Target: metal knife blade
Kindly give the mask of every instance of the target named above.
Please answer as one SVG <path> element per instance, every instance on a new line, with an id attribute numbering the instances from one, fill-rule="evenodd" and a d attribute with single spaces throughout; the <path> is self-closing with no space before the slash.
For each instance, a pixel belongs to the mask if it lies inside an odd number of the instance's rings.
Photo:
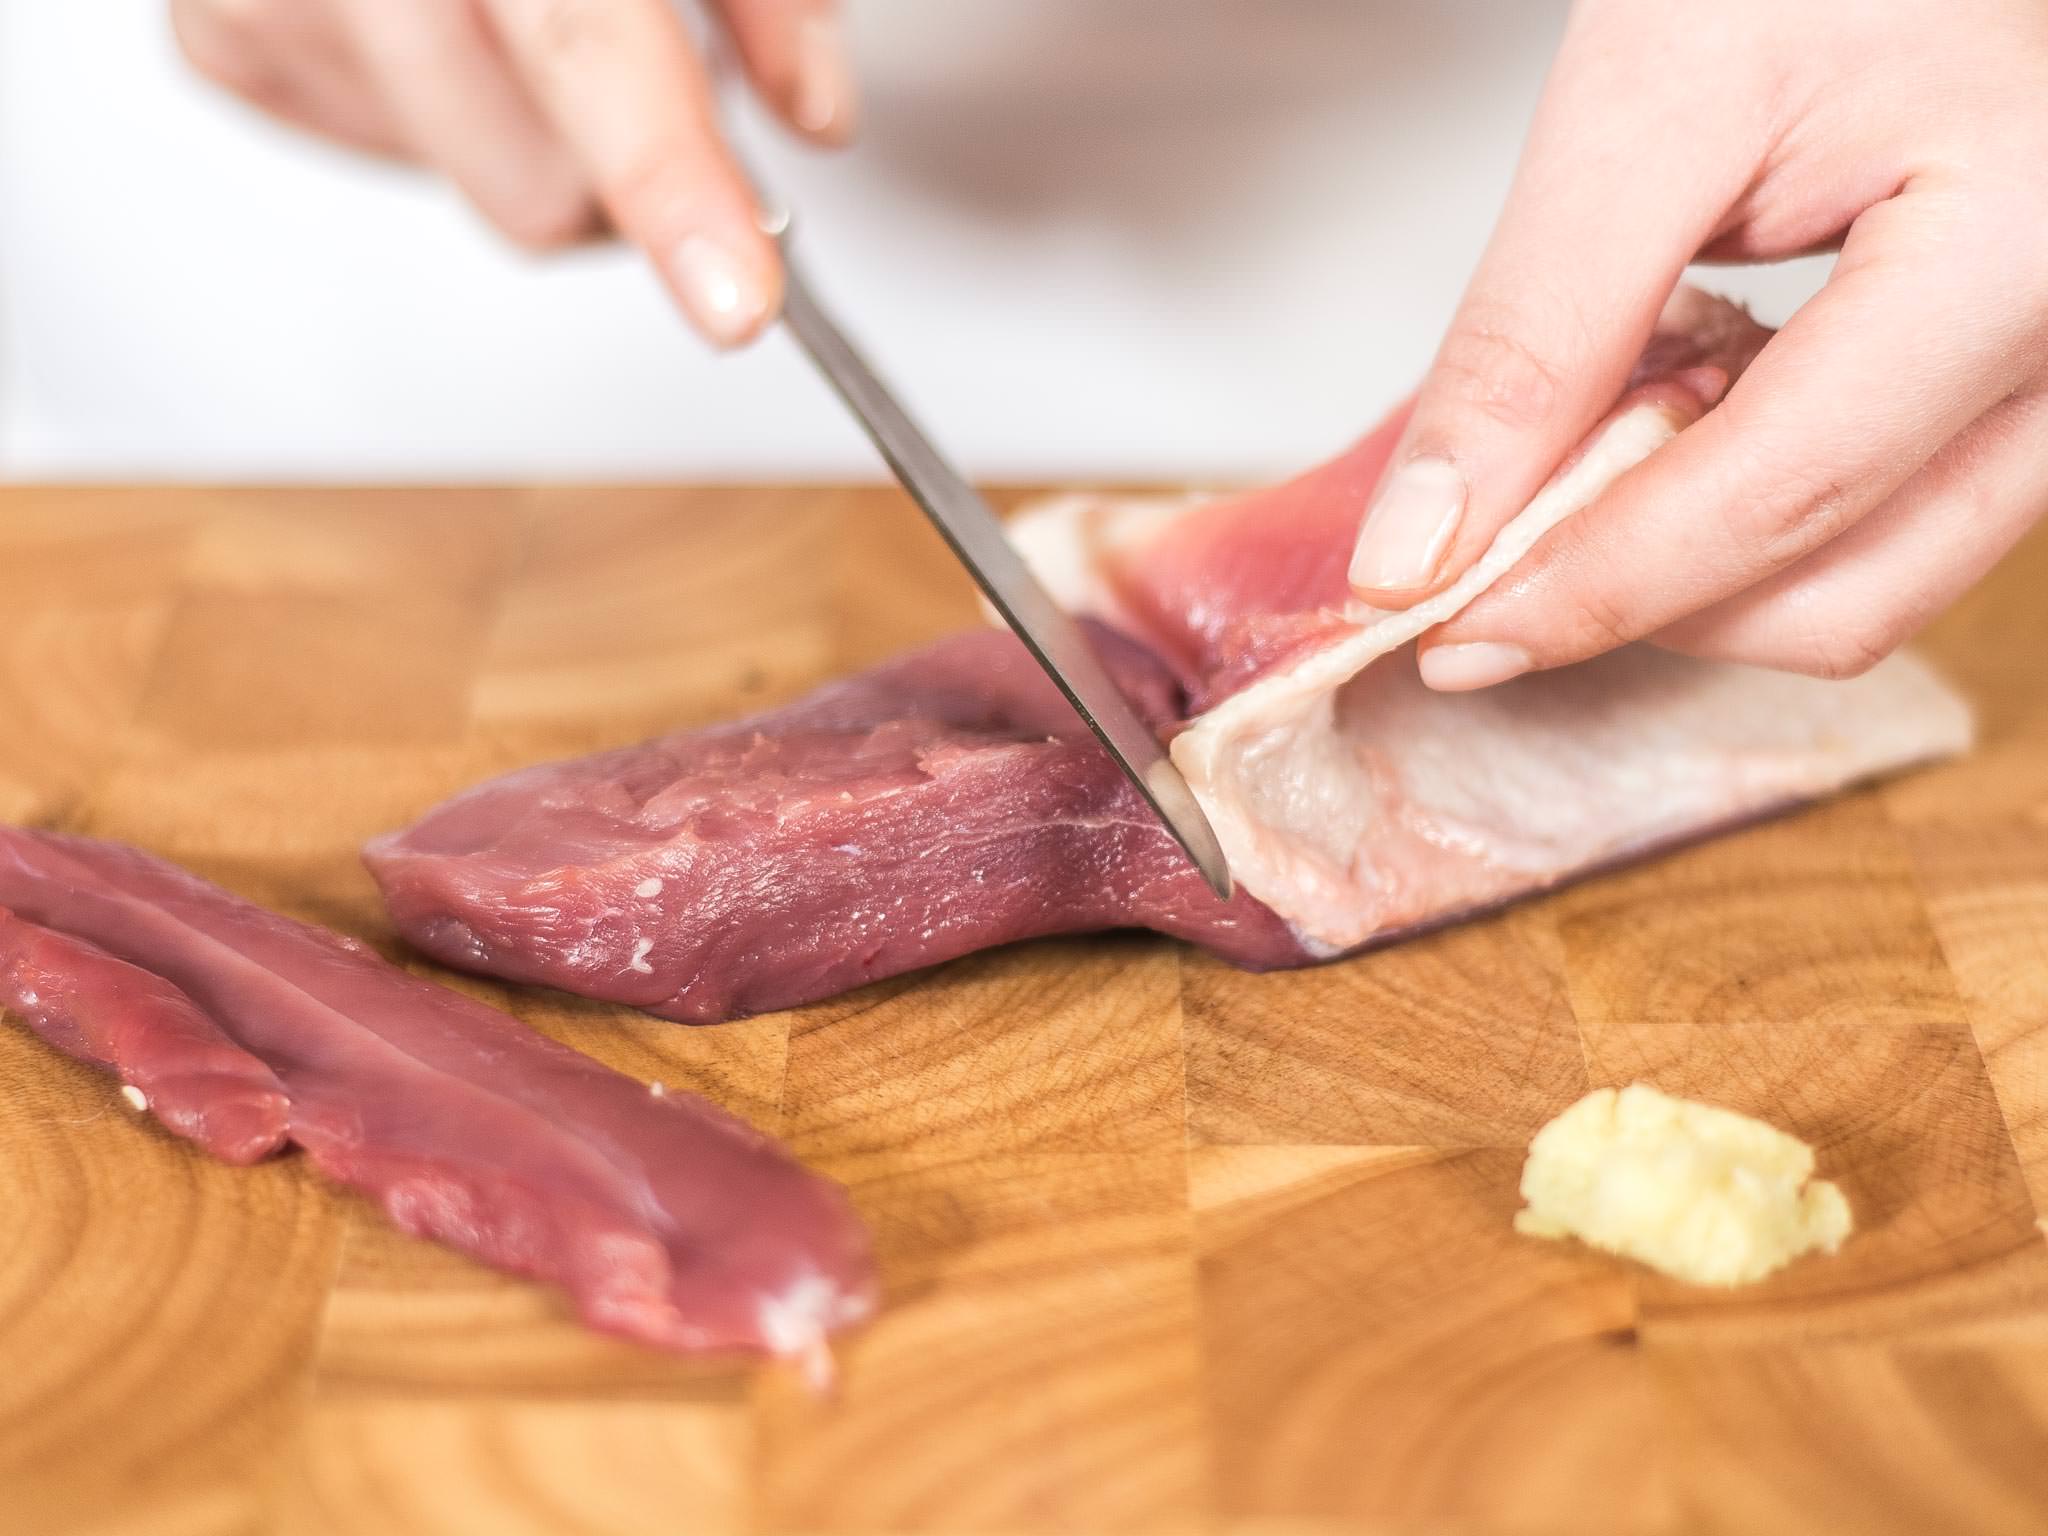
<path id="1" fill-rule="evenodd" d="M 774 217 L 767 226 L 782 247 L 786 269 L 783 318 L 791 332 L 850 409 L 909 494 L 930 519 L 984 593 L 1149 804 L 1219 897 L 1228 900 L 1234 888 L 1225 854 L 1202 808 L 1157 738 L 1109 676 L 1077 622 L 1057 605 L 1009 542 L 994 511 L 933 446 L 815 298 L 791 256 L 787 214 Z"/>

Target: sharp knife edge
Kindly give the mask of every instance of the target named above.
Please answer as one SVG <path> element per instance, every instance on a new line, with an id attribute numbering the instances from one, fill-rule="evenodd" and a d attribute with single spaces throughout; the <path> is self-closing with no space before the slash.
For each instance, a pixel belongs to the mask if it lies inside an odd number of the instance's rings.
<path id="1" fill-rule="evenodd" d="M 786 272 L 783 318 L 798 341 L 849 408 L 896 475 L 1012 629 L 1066 697 L 1220 898 L 1229 899 L 1233 887 L 1226 857 L 1205 813 L 1158 739 L 1110 677 L 1076 620 L 1059 607 L 1012 547 L 991 507 L 934 447 L 819 304 L 789 255 L 788 220 L 783 216 L 772 230 L 783 248 Z"/>

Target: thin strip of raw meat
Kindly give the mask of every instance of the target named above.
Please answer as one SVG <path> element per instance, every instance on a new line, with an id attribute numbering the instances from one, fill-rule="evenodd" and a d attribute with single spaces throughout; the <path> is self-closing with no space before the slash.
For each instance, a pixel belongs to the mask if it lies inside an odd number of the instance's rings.
<path id="1" fill-rule="evenodd" d="M 1415 931 L 1967 744 L 1969 713 L 1935 677 L 1905 656 L 1843 684 L 1691 660 L 1643 646 L 1469 696 L 1425 690 L 1408 655 L 1413 640 L 1500 577 L 1550 529 L 1709 409 L 1759 350 L 1767 334 L 1734 307 L 1686 290 L 1672 304 L 1616 408 L 1463 580 L 1409 613 L 1378 613 L 1351 598 L 1344 568 L 1363 509 L 1402 425 L 1398 415 L 1333 463 L 1271 491 L 1212 501 L 1066 498 L 1023 515 L 1014 536 L 1062 601 L 1103 621 L 1105 659 L 1159 727 L 1225 843 L 1241 892 L 1228 907 L 1213 899 L 1009 635 L 961 635 L 759 718 L 515 774 L 468 792 L 365 851 L 401 932 L 444 962 L 702 1021 L 804 1001 L 993 944 L 1048 933 L 1133 924 L 1188 938 L 1248 967 L 1298 964 Z"/>
<path id="2" fill-rule="evenodd" d="M 269 913 L 166 863 L 121 845 L 0 827 L 0 898 L 17 914 L 8 930 L 16 1003 L 27 981 L 29 1023 L 62 1047 L 128 1069 L 146 1059 L 157 1084 L 178 1083 L 183 1111 L 205 1117 L 246 1103 L 253 1071 L 266 1068 L 282 1096 L 288 1134 L 325 1174 L 376 1197 L 400 1228 L 448 1243 L 500 1268 L 562 1284 L 590 1325 L 670 1348 L 763 1350 L 821 1362 L 825 1333 L 868 1314 L 876 1296 L 866 1235 L 837 1187 L 803 1169 L 769 1138 L 694 1094 L 660 1094 L 534 1032 L 505 1014 L 395 968 L 358 942 Z"/>
<path id="3" fill-rule="evenodd" d="M 265 1063 L 240 1047 L 181 992 L 157 976 L 119 960 L 95 946 L 25 921 L 0 907 L 0 1005 L 20 1015 L 45 1040 L 74 1057 L 111 1069 L 169 1129 L 231 1164 L 250 1164 L 281 1148 L 287 1138 L 289 1105 L 283 1085 Z"/>

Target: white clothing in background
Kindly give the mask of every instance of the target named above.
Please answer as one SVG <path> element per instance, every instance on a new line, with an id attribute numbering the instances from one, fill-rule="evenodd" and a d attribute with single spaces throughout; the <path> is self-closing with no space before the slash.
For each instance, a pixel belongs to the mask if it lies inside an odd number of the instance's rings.
<path id="1" fill-rule="evenodd" d="M 818 284 L 954 455 L 983 478 L 1245 478 L 1299 468 L 1360 432 L 1419 376 L 1497 208 L 1563 15 L 1556 0 L 847 0 L 867 101 L 862 144 L 845 157 L 822 157 L 750 130 L 760 161 L 799 209 Z M 780 336 L 737 358 L 715 359 L 688 335 L 638 261 L 616 250 L 537 260 L 510 252 L 441 187 L 273 127 L 186 73 L 168 36 L 164 0 L 0 0 L 0 476 L 361 480 L 874 476 L 869 450 Z M 1712 280 L 1780 320 L 1826 269 L 1812 263 Z"/>

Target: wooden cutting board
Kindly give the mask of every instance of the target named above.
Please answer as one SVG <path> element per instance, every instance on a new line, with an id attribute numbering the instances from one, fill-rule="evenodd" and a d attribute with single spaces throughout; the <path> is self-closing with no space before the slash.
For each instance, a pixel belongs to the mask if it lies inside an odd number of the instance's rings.
<path id="1" fill-rule="evenodd" d="M 2040 1532 L 2048 1522 L 2048 1099 L 2048 540 L 2038 537 L 1930 636 L 1928 649 L 1981 706 L 1985 743 L 1973 757 L 1364 960 L 1260 979 L 1148 936 L 1032 944 L 788 1014 L 699 1030 L 556 997 L 467 984 L 617 1068 L 715 1096 L 847 1183 L 880 1238 L 887 1311 L 844 1349 L 840 1398 L 816 1403 L 783 1374 L 678 1361 L 581 1332 L 552 1295 L 401 1236 L 288 1158 L 245 1172 L 210 1163 L 126 1111 L 103 1077 L 0 1028 L 0 1532 L 526 1534 L 989 1533 Z M 0 491 L 0 812 L 156 848 L 264 903 L 392 946 L 355 846 L 487 773 L 761 707 L 976 617 L 964 579 L 895 495 L 840 490 Z M 1641 1079 L 1760 1114 L 1814 1141 L 1859 1219 L 1846 1251 L 1728 1296 L 1510 1232 L 1521 1150 L 1538 1124 L 1591 1086 Z"/>

